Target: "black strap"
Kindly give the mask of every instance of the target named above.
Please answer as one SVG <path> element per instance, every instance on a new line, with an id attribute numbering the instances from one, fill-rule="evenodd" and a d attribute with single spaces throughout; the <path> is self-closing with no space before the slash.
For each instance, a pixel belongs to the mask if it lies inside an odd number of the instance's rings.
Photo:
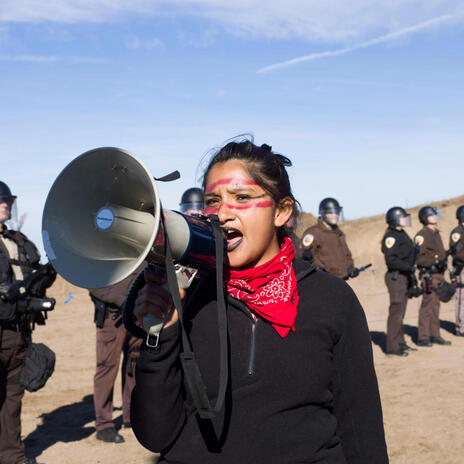
<path id="1" fill-rule="evenodd" d="M 170 247 L 168 237 L 166 236 L 165 260 L 168 283 L 175 307 L 178 312 L 182 335 L 183 351 L 180 355 L 181 362 L 187 387 L 190 393 L 199 416 L 203 419 L 212 419 L 222 409 L 228 382 L 228 351 L 227 328 L 227 317 L 224 296 L 223 274 L 224 240 L 217 216 L 212 216 L 211 221 L 215 238 L 216 254 L 216 273 L 218 317 L 220 348 L 220 370 L 218 394 L 215 406 L 212 409 L 207 393 L 206 387 L 203 380 L 189 339 L 185 330 L 184 323 L 182 305 Z"/>
<path id="2" fill-rule="evenodd" d="M 316 271 L 317 269 L 317 267 L 312 265 L 296 273 L 296 280 L 299 281 L 301 280 L 308 275 Z"/>

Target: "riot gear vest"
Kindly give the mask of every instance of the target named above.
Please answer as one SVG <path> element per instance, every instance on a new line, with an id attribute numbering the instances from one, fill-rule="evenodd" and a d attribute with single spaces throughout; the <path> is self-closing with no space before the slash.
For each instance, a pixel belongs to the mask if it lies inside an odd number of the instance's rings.
<path id="1" fill-rule="evenodd" d="M 31 274 L 39 265 L 40 256 L 34 244 L 30 241 L 21 233 L 17 231 L 9 231 L 4 224 L 2 232 L 0 232 L 0 287 L 7 287 L 17 280 L 13 267 L 18 266 L 24 278 Z M 16 305 L 5 302 L 0 299 L 0 321 L 10 321 L 15 319 Z M 18 251 L 17 258 L 12 258 L 6 245 L 6 240 L 10 240 L 16 244 Z"/>

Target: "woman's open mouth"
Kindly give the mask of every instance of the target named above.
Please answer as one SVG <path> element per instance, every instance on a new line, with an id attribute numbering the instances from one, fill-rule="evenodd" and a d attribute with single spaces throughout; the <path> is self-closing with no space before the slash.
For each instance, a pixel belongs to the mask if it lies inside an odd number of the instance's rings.
<path id="1" fill-rule="evenodd" d="M 225 228 L 224 230 L 224 234 L 227 241 L 227 251 L 230 252 L 236 249 L 241 243 L 243 238 L 243 234 L 239 231 L 236 229 L 229 228 Z"/>

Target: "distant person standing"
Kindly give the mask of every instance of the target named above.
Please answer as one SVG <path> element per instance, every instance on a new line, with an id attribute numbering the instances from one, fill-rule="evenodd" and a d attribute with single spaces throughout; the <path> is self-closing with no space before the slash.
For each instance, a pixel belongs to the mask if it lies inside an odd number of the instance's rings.
<path id="1" fill-rule="evenodd" d="M 342 219 L 343 209 L 335 198 L 325 198 L 320 202 L 319 209 L 319 218 L 317 224 L 310 227 L 303 233 L 301 242 L 303 250 L 303 256 L 307 259 L 312 257 L 313 264 L 322 268 L 328 272 L 342 278 L 347 277 L 353 278 L 359 276 L 359 269 L 355 268 L 352 256 L 347 244 L 345 235 L 338 226 L 338 222 Z"/>
<path id="2" fill-rule="evenodd" d="M 21 438 L 21 410 L 24 388 L 19 379 L 19 375 L 24 367 L 28 347 L 31 341 L 32 324 L 27 312 L 20 308 L 19 303 L 0 299 L 0 464 L 37 464 L 36 459 L 26 457 L 24 444 Z M 18 231 L 8 229 L 6 224 L 14 215 L 16 208 L 16 195 L 13 195 L 8 185 L 0 180 L 0 285 L 4 291 L 17 282 L 23 280 L 34 273 L 40 267 L 40 256 L 36 247 L 25 235 Z M 47 285 L 51 285 L 55 279 L 57 273 L 53 272 Z"/>
<path id="3" fill-rule="evenodd" d="M 398 207 L 391 207 L 386 214 L 386 220 L 388 227 L 384 235 L 381 248 L 388 268 L 385 277 L 385 283 L 388 289 L 390 299 L 389 314 L 387 324 L 387 332 L 386 353 L 404 357 L 413 349 L 406 344 L 403 329 L 403 321 L 406 310 L 408 298 L 408 289 L 415 279 L 415 245 L 404 229 L 411 226 L 411 218 L 404 208 Z"/>
<path id="4" fill-rule="evenodd" d="M 203 214 L 204 208 L 204 194 L 201 188 L 194 187 L 188 189 L 183 193 L 180 204 L 179 204 L 181 212 L 189 215 L 196 214 Z"/>
<path id="5" fill-rule="evenodd" d="M 456 217 L 458 221 L 458 225 L 451 231 L 450 238 L 450 251 L 453 261 L 454 273 L 457 285 L 456 298 L 456 336 L 464 336 L 464 254 L 464 204 L 456 210 Z"/>
<path id="6" fill-rule="evenodd" d="M 426 206 L 419 210 L 419 219 L 424 227 L 415 235 L 415 243 L 421 248 L 415 262 L 419 268 L 421 276 L 425 285 L 421 306 L 419 310 L 418 333 L 418 338 L 417 345 L 426 347 L 430 347 L 433 344 L 448 345 L 452 342 L 443 339 L 440 335 L 440 322 L 439 317 L 440 301 L 435 289 L 445 281 L 443 274 L 446 269 L 446 263 L 447 255 L 437 226 L 440 214 L 437 208 Z"/>
<path id="7" fill-rule="evenodd" d="M 122 307 L 131 285 L 142 268 L 142 266 L 126 278 L 117 284 L 108 287 L 96 289 L 89 289 L 90 296 L 95 306 L 96 340 L 96 370 L 94 378 L 94 401 L 96 420 L 97 439 L 109 443 L 122 443 L 125 439 L 116 430 L 113 420 L 113 398 L 114 386 L 120 364 L 121 354 L 123 354 L 123 360 L 121 369 L 123 424 L 126 428 L 130 428 L 130 404 L 131 394 L 135 384 L 135 363 L 139 353 L 141 341 L 128 333 L 122 323 Z"/>

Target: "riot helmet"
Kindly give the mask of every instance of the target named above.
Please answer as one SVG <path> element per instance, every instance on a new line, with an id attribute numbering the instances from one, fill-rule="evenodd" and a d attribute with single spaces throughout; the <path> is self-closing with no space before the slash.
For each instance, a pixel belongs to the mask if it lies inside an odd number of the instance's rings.
<path id="1" fill-rule="evenodd" d="M 194 187 L 190 188 L 183 193 L 180 204 L 180 211 L 187 214 L 202 214 L 204 210 L 204 194 L 201 188 Z"/>
<path id="2" fill-rule="evenodd" d="M 457 208 L 456 214 L 456 218 L 457 218 L 459 222 L 463 223 L 464 221 L 464 205 L 461 205 L 461 206 Z"/>
<path id="3" fill-rule="evenodd" d="M 398 206 L 396 206 L 389 209 L 386 214 L 386 223 L 392 227 L 411 227 L 411 215 L 407 213 L 405 209 Z M 402 218 L 405 218 L 405 220 L 401 221 Z"/>
<path id="4" fill-rule="evenodd" d="M 0 181 L 0 223 L 3 223 L 17 216 L 16 211 L 16 196 L 12 194 L 10 189 L 6 183 Z M 5 205 L 6 203 L 6 209 Z"/>
<path id="5" fill-rule="evenodd" d="M 336 199 L 328 197 L 322 200 L 319 205 L 319 217 L 324 221 L 331 225 L 334 225 L 344 220 L 343 213 L 343 208 Z"/>
<path id="6" fill-rule="evenodd" d="M 428 218 L 431 216 L 437 216 L 437 218 L 441 218 L 443 217 L 438 208 L 430 206 L 426 206 L 424 207 L 423 207 L 419 210 L 418 215 L 420 222 L 425 225 L 429 224 Z"/>

